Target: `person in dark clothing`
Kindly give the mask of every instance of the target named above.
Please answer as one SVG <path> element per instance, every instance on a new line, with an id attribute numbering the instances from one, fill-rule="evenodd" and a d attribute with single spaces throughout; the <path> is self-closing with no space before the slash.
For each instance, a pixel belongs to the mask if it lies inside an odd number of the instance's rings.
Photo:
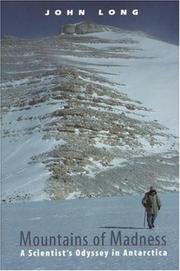
<path id="1" fill-rule="evenodd" d="M 145 195 L 142 200 L 142 203 L 146 210 L 147 214 L 147 221 L 149 229 L 152 229 L 154 227 L 154 223 L 159 211 L 161 207 L 161 203 L 159 198 L 157 194 L 157 191 L 151 185 L 150 189 Z"/>

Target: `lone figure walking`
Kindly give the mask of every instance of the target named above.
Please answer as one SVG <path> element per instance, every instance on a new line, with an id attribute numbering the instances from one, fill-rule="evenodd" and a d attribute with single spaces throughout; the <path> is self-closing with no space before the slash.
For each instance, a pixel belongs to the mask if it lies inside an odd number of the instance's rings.
<path id="1" fill-rule="evenodd" d="M 159 198 L 157 194 L 157 191 L 151 185 L 150 189 L 145 195 L 142 200 L 142 203 L 145 208 L 145 209 L 147 213 L 147 221 L 149 229 L 151 229 L 155 227 L 154 224 L 156 218 L 161 207 L 161 203 Z"/>

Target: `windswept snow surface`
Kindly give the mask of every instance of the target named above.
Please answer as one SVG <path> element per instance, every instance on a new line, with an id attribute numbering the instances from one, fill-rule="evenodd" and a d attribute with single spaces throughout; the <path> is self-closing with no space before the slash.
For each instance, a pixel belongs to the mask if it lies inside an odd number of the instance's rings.
<path id="1" fill-rule="evenodd" d="M 152 108 L 153 112 L 149 114 L 149 118 L 158 120 L 161 124 L 170 129 L 170 133 L 178 136 L 178 52 L 178 46 L 153 39 L 137 32 L 113 32 L 110 31 L 106 32 L 90 34 L 85 35 L 90 38 L 95 37 L 108 41 L 112 43 L 104 43 L 100 41 L 96 44 L 91 43 L 83 43 L 84 46 L 90 47 L 103 52 L 112 51 L 123 46 L 133 51 L 123 52 L 124 56 L 120 57 L 117 50 L 117 57 L 98 58 L 98 63 L 97 58 L 89 57 L 78 57 L 70 55 L 68 56 L 63 56 L 64 61 L 66 59 L 76 66 L 93 69 L 96 72 L 113 82 L 126 85 L 123 88 L 123 92 L 125 92 L 132 98 L 140 100 L 143 104 L 149 108 Z M 127 42 L 132 40 L 135 43 Z"/>
<path id="2" fill-rule="evenodd" d="M 39 163 L 35 163 L 34 158 L 39 155 L 45 156 L 47 152 L 53 150 L 57 144 L 65 144 L 66 141 L 44 138 L 45 134 L 44 130 L 47 123 L 50 121 L 49 114 L 55 110 L 63 107 L 63 102 L 59 101 L 54 103 L 48 102 L 30 107 L 23 107 L 25 108 L 17 107 L 13 107 L 7 112 L 2 112 L 2 136 L 1 140 L 2 168 L 2 174 L 1 187 L 3 192 L 2 196 L 2 200 L 5 200 L 9 202 L 31 200 L 39 201 L 40 200 L 49 199 L 49 195 L 45 190 L 47 185 L 47 181 L 50 176 L 50 172 L 41 161 Z M 22 94 L 20 94 L 20 98 L 22 98 L 24 94 L 24 89 L 28 90 L 29 86 L 25 80 L 19 80 L 19 88 L 22 89 Z M 51 84 L 52 78 L 42 80 L 43 82 L 36 88 L 52 88 Z M 14 88 L 18 88 L 14 81 L 12 81 L 11 90 L 7 89 L 5 90 L 14 92 Z M 4 85 L 9 85 L 9 83 L 4 83 Z"/>
<path id="3" fill-rule="evenodd" d="M 2 228 L 3 232 L 2 239 L 2 269 L 8 270 L 13 269 L 19 270 L 24 269 L 42 270 L 55 269 L 70 269 L 81 270 L 85 269 L 136 270 L 146 269 L 153 270 L 178 270 L 178 257 L 179 253 L 178 244 L 178 193 L 165 193 L 160 195 L 162 203 L 162 207 L 158 216 L 155 229 L 151 230 L 144 228 L 144 210 L 141 204 L 143 194 L 136 196 L 127 196 L 97 199 L 80 199 L 65 201 L 47 201 L 41 202 L 6 204 L 2 204 Z M 32 237 L 37 236 L 56 236 L 59 234 L 62 236 L 69 236 L 74 235 L 83 237 L 87 235 L 88 245 L 82 246 L 39 246 L 29 245 L 20 247 L 20 231 L 24 231 L 25 236 L 29 230 Z M 124 246 L 118 244 L 110 246 L 110 236 L 112 230 L 117 237 L 118 232 L 121 231 L 122 237 L 127 236 L 131 237 L 135 235 L 149 237 L 152 241 L 152 238 L 165 238 L 167 244 L 159 246 L 158 245 Z M 131 250 L 146 251 L 158 249 L 158 251 L 167 251 L 167 256 L 122 256 L 124 249 Z M 32 252 L 53 251 L 56 249 L 61 252 L 64 250 L 67 255 L 68 251 L 72 251 L 72 256 L 31 256 L 27 256 L 28 250 Z M 106 258 L 102 256 L 94 257 L 74 256 L 78 248 L 81 252 L 86 251 L 108 251 L 109 255 Z M 105 239 L 104 246 L 100 245 L 94 246 L 92 240 L 96 235 L 101 236 L 105 231 Z M 111 254 L 112 248 L 120 252 L 120 256 L 112 257 Z M 20 256 L 21 250 L 24 250 L 26 256 Z"/>
<path id="4" fill-rule="evenodd" d="M 33 158 L 37 155 L 42 155 L 53 149 L 58 144 L 64 144 L 64 140 L 47 139 L 43 139 L 44 132 L 40 131 L 39 126 L 43 128 L 46 122 L 37 118 L 40 117 L 59 107 L 59 105 L 45 105 L 34 108 L 30 110 L 24 110 L 13 112 L 11 111 L 4 115 L 3 120 L 3 129 L 8 131 L 9 130 L 15 135 L 1 138 L 2 168 L 2 181 L 1 186 L 3 193 L 3 199 L 7 198 L 12 202 L 17 200 L 38 200 L 49 199 L 49 195 L 45 192 L 46 182 L 50 176 L 50 172 L 45 167 L 42 163 L 33 163 Z M 27 133 L 31 128 L 33 132 Z M 17 120 L 21 117 L 21 121 Z M 33 116 L 35 119 L 32 120 Z"/>

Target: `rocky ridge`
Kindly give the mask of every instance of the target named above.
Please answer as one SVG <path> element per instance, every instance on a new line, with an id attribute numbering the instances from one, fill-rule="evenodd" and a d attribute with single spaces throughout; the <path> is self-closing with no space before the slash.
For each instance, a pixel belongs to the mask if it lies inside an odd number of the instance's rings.
<path id="1" fill-rule="evenodd" d="M 98 74 L 88 67 L 78 68 L 72 62 L 62 63 L 57 65 L 55 59 L 56 55 L 69 55 L 80 56 L 85 53 L 92 57 L 101 57 L 99 50 L 84 45 L 88 40 L 86 36 L 62 36 L 49 39 L 29 40 L 6 38 L 3 45 L 3 68 L 2 110 L 4 118 L 11 113 L 18 118 L 4 122 L 2 137 L 15 142 L 24 136 L 32 136 L 36 133 L 44 140 L 56 140 L 56 146 L 49 151 L 38 153 L 30 157 L 29 165 L 43 164 L 50 173 L 45 189 L 51 199 L 66 199 L 70 194 L 77 193 L 78 197 L 107 196 L 145 191 L 148 182 L 155 178 L 159 180 L 156 184 L 159 190 L 164 190 L 164 180 L 169 181 L 169 185 L 175 184 L 174 178 L 178 176 L 177 167 L 178 154 L 173 151 L 172 145 L 173 158 L 168 158 L 161 154 L 147 156 L 140 138 L 146 141 L 152 147 L 163 145 L 156 137 L 160 137 L 168 140 L 169 136 L 166 132 L 166 128 L 159 124 L 156 120 L 152 121 L 143 120 L 144 115 L 148 114 L 153 109 L 145 107 L 140 101 L 133 100 L 123 92 L 124 83 L 116 84 Z M 135 52 L 141 50 L 136 41 L 122 38 L 122 45 L 119 50 L 108 50 L 101 52 L 105 57 L 124 58 L 137 58 Z M 3 201 L 31 200 L 31 195 L 21 190 L 4 197 Z M 111 45 L 110 41 L 95 37 L 90 40 L 97 44 L 104 42 Z M 46 107 L 53 108 L 44 113 Z M 134 43 L 134 49 L 127 46 Z M 33 113 L 37 109 L 40 115 Z M 64 144 L 59 144 L 59 140 L 63 140 Z"/>
<path id="2" fill-rule="evenodd" d="M 75 24 L 68 24 L 62 25 L 60 33 L 63 34 L 85 34 L 99 32 L 106 31 L 110 29 L 111 28 L 101 25 L 100 25 L 90 21 L 82 21 L 82 22 Z"/>

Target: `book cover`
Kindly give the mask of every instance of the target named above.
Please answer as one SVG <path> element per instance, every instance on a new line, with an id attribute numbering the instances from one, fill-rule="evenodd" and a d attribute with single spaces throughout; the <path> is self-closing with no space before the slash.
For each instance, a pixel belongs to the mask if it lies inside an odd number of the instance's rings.
<path id="1" fill-rule="evenodd" d="M 1 270 L 179 270 L 179 224 L 178 117 L 178 91 L 179 1 L 8 1 L 3 0 L 1 4 L 2 23 L 1 28 L 1 109 L 2 118 L 1 135 Z"/>

